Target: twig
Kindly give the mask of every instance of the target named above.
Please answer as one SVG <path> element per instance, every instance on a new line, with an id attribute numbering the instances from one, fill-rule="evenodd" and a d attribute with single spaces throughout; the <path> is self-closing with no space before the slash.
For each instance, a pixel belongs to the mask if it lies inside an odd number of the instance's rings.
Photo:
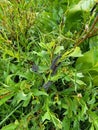
<path id="1" fill-rule="evenodd" d="M 89 30 L 82 38 L 78 39 L 79 40 L 75 43 L 74 47 L 77 47 L 78 46 L 88 38 L 92 37 L 92 36 L 96 35 L 96 33 L 98 30 L 98 28 L 95 28 L 95 26 L 98 21 L 98 14 L 97 14 L 91 27 Z M 61 55 L 58 56 L 52 61 L 50 69 L 52 70 L 51 76 L 54 76 L 56 74 L 58 67 L 61 63 L 62 62 L 58 62 L 61 57 Z M 53 84 L 53 81 L 49 81 L 51 80 L 47 81 L 46 84 L 45 82 L 43 86 L 46 91 L 47 91 L 52 84 Z M 73 50 L 74 49 L 71 49 L 71 53 Z M 71 54 L 69 53 L 67 54 L 65 55 L 67 55 Z"/>
<path id="2" fill-rule="evenodd" d="M 97 36 L 98 34 L 98 28 L 96 28 L 89 34 L 88 38 L 95 36 Z"/>
<path id="3" fill-rule="evenodd" d="M 82 35 L 82 38 L 78 39 L 79 40 L 75 43 L 74 47 L 76 47 L 86 40 L 88 38 L 92 36 L 94 32 L 93 31 L 97 22 L 98 22 L 98 14 L 97 14 L 93 23 L 91 27 L 87 33 L 87 35 L 86 33 L 83 37 Z M 97 28 L 96 32 L 98 30 Z"/>

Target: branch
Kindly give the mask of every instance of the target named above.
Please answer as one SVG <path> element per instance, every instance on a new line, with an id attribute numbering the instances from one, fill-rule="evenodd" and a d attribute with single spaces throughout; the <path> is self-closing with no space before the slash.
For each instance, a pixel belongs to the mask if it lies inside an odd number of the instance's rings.
<path id="1" fill-rule="evenodd" d="M 98 28 L 96 28 L 89 34 L 88 38 L 93 37 L 98 35 Z"/>
<path id="2" fill-rule="evenodd" d="M 77 47 L 78 46 L 87 39 L 91 37 L 92 37 L 93 33 L 96 33 L 94 32 L 98 31 L 98 27 L 97 30 L 94 29 L 96 24 L 98 21 L 98 13 L 95 18 L 93 23 L 87 33 L 88 34 L 85 34 L 82 38 L 78 39 L 79 40 L 75 43 L 74 47 Z"/>
<path id="3" fill-rule="evenodd" d="M 92 25 L 91 26 L 88 32 L 87 31 L 87 35 L 86 33 L 82 38 L 78 39 L 79 40 L 75 43 L 74 47 L 76 47 L 86 40 L 86 39 L 91 37 L 95 35 L 96 35 L 96 33 L 98 30 L 98 28 L 95 28 L 95 26 L 98 21 L 98 14 L 97 14 Z M 59 60 L 62 56 L 60 55 L 56 57 L 52 62 L 50 68 L 52 70 L 51 77 L 55 75 L 59 66 L 61 63 L 62 62 L 58 62 Z M 49 88 L 53 83 L 53 81 L 49 81 L 51 80 L 47 81 L 47 82 L 43 84 L 43 88 L 47 91 Z M 72 49 L 71 51 L 73 51 Z M 67 53 L 67 55 L 68 55 L 68 54 Z"/>

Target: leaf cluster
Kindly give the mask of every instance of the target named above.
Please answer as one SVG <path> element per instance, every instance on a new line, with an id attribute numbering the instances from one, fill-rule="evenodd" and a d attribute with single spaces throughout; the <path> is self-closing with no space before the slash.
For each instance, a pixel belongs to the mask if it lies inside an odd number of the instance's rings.
<path id="1" fill-rule="evenodd" d="M 1 130 L 98 130 L 98 13 L 98 7 L 92 10 L 97 1 L 91 0 L 74 0 L 71 2 L 68 0 L 39 0 L 4 0 L 0 2 L 0 126 Z"/>

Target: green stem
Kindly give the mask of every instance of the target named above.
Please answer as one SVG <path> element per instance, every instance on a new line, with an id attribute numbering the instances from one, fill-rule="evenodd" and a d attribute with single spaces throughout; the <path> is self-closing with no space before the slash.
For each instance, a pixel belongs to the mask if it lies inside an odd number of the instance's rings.
<path id="1" fill-rule="evenodd" d="M 13 114 L 22 104 L 22 103 L 18 105 L 11 113 L 0 122 L 0 126 Z"/>

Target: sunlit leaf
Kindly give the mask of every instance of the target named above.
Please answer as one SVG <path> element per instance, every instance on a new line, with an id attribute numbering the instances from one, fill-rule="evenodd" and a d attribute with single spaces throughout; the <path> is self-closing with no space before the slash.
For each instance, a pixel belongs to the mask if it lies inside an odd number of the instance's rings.
<path id="1" fill-rule="evenodd" d="M 42 117 L 42 121 L 44 122 L 46 120 L 50 120 L 50 113 L 47 111 Z"/>
<path id="2" fill-rule="evenodd" d="M 63 50 L 64 50 L 64 47 L 62 46 L 57 46 L 55 49 L 54 54 L 58 54 L 59 53 Z"/>
<path id="3" fill-rule="evenodd" d="M 95 130 L 93 123 L 90 128 L 90 130 Z"/>
<path id="4" fill-rule="evenodd" d="M 26 99 L 23 104 L 24 108 L 25 107 L 29 104 L 32 94 L 33 93 L 28 93 Z"/>
<path id="5" fill-rule="evenodd" d="M 10 124 L 5 126 L 0 130 L 15 130 L 17 128 L 17 124 L 12 123 Z"/>
<path id="6" fill-rule="evenodd" d="M 38 89 L 33 89 L 33 93 L 35 96 L 39 96 L 43 95 L 48 96 L 48 94 L 47 93 L 43 91 L 39 91 Z"/>
<path id="7" fill-rule="evenodd" d="M 76 47 L 74 51 L 75 52 L 73 52 L 69 55 L 72 57 L 82 57 L 83 55 L 82 56 L 81 51 L 79 47 Z"/>
<path id="8" fill-rule="evenodd" d="M 62 129 L 62 123 L 58 118 L 57 119 L 55 115 L 51 113 L 51 115 L 50 113 L 51 119 L 56 127 L 60 129 Z"/>
<path id="9" fill-rule="evenodd" d="M 18 103 L 17 104 L 21 101 L 25 101 L 27 99 L 27 95 L 22 91 L 21 91 L 18 93 L 17 94 L 15 97 L 14 102 Z"/>
<path id="10" fill-rule="evenodd" d="M 82 71 L 85 70 L 89 71 L 90 70 L 96 70 L 97 72 L 98 67 L 97 66 L 98 60 L 97 56 L 98 58 L 98 48 L 93 48 L 95 49 L 92 49 L 89 51 L 85 53 L 84 54 L 82 57 L 78 58 L 78 59 L 76 63 L 76 67 L 80 69 L 78 70 L 82 69 Z"/>
<path id="11" fill-rule="evenodd" d="M 91 122 L 92 122 L 96 129 L 97 130 L 98 128 L 98 115 L 93 112 L 89 111 L 90 121 Z"/>

